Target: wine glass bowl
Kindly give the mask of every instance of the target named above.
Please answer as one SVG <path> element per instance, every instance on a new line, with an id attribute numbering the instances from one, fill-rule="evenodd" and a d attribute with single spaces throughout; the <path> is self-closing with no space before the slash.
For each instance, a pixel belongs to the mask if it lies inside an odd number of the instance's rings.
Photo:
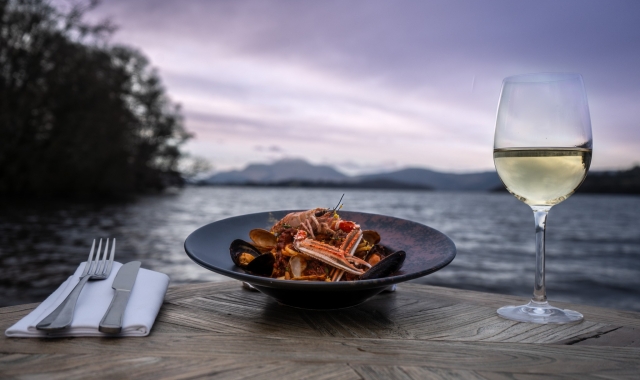
<path id="1" fill-rule="evenodd" d="M 566 323 L 582 321 L 583 316 L 575 311 L 559 309 L 549 305 L 546 298 L 545 275 L 545 236 L 547 215 L 551 207 L 567 199 L 580 185 L 586 176 L 591 163 L 592 145 L 591 127 L 588 104 L 582 78 L 579 74 L 567 73 L 545 73 L 514 76 L 504 79 L 498 109 L 494 142 L 494 162 L 499 176 L 509 192 L 533 209 L 536 229 L 536 269 L 533 298 L 528 305 L 508 306 L 498 309 L 498 314 L 506 318 L 523 322 L 546 323 Z"/>
<path id="2" fill-rule="evenodd" d="M 518 199 L 531 206 L 552 206 L 565 200 L 578 188 L 585 178 L 591 162 L 591 150 L 583 148 L 510 148 L 494 150 L 494 161 L 496 169 L 502 181 L 508 190 Z"/>

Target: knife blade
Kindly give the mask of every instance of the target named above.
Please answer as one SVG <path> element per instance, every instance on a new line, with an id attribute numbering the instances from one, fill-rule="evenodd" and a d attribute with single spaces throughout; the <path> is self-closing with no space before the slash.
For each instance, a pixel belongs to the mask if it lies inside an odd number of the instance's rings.
<path id="1" fill-rule="evenodd" d="M 136 280 L 141 263 L 138 261 L 133 261 L 122 266 L 118 272 L 113 282 L 112 287 L 116 291 L 108 309 L 101 321 L 99 325 L 99 331 L 104 333 L 115 334 L 120 333 L 122 326 L 122 318 L 128 302 L 130 294 Z"/>

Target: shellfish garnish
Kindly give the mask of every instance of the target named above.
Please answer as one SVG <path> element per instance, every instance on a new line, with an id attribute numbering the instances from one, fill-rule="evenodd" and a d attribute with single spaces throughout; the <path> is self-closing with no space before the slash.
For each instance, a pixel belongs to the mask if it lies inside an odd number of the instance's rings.
<path id="1" fill-rule="evenodd" d="M 376 231 L 372 230 L 364 230 L 363 233 L 363 239 L 371 245 L 375 245 L 379 243 L 381 239 L 381 238 L 380 234 Z"/>
<path id="2" fill-rule="evenodd" d="M 264 229 L 252 229 L 249 233 L 249 237 L 253 242 L 256 248 L 262 252 L 269 251 L 276 247 L 277 243 L 277 237 L 272 233 Z"/>
<path id="3" fill-rule="evenodd" d="M 263 276 L 271 276 L 275 261 L 274 256 L 270 253 L 266 253 L 262 254 L 256 247 L 249 243 L 240 239 L 236 239 L 231 244 L 229 249 L 231 258 L 235 265 L 253 274 Z"/>

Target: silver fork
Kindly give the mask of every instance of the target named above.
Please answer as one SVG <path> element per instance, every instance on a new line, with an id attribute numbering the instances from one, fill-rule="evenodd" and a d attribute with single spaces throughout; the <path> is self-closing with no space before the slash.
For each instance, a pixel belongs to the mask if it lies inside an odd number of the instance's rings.
<path id="1" fill-rule="evenodd" d="M 95 243 L 94 239 L 87 262 L 78 283 L 64 301 L 52 312 L 45 318 L 36 325 L 37 330 L 59 330 L 67 328 L 72 323 L 75 308 L 78 298 L 84 286 L 89 280 L 96 281 L 105 279 L 110 275 L 115 252 L 115 237 L 112 242 L 111 252 L 107 261 L 109 243 L 109 239 L 106 239 L 105 249 L 102 254 L 102 259 L 100 259 L 101 252 L 102 238 L 100 240 L 95 260 L 93 258 Z"/>

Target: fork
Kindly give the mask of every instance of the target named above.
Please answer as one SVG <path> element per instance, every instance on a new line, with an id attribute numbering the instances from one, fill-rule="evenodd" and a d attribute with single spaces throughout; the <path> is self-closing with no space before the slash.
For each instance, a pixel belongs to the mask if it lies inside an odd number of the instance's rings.
<path id="1" fill-rule="evenodd" d="M 115 237 L 112 242 L 111 252 L 108 261 L 107 257 L 109 246 L 109 239 L 106 239 L 105 249 L 102 254 L 102 259 L 100 259 L 101 252 L 102 238 L 100 240 L 95 260 L 93 258 L 95 243 L 94 238 L 89 256 L 78 283 L 67 297 L 57 308 L 35 326 L 39 330 L 61 330 L 66 328 L 72 323 L 75 308 L 78 298 L 84 286 L 90 280 L 95 281 L 107 279 L 111 271 L 115 250 Z"/>

